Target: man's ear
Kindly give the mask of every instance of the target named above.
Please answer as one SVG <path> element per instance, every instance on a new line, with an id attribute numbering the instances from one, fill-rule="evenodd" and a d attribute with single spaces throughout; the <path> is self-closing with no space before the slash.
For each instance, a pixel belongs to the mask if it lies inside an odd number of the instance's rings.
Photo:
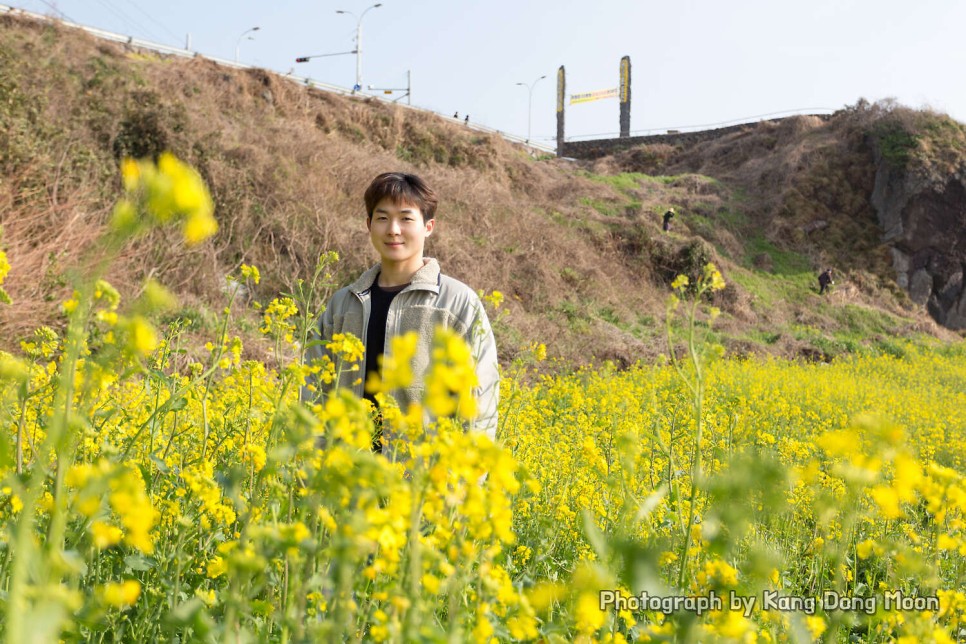
<path id="1" fill-rule="evenodd" d="M 435 227 L 435 219 L 431 219 L 426 222 L 425 223 L 427 235 L 428 236 L 432 233 Z"/>
<path id="2" fill-rule="evenodd" d="M 371 231 L 371 216 L 369 216 L 368 218 L 367 216 L 366 223 L 367 231 Z"/>

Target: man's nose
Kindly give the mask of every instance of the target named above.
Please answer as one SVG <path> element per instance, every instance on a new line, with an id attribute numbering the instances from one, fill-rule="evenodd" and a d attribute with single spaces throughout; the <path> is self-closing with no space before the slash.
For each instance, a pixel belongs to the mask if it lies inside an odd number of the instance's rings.
<path id="1" fill-rule="evenodd" d="M 401 227 L 399 223 L 398 220 L 390 220 L 390 226 L 389 231 L 393 234 L 397 234 L 401 231 Z"/>

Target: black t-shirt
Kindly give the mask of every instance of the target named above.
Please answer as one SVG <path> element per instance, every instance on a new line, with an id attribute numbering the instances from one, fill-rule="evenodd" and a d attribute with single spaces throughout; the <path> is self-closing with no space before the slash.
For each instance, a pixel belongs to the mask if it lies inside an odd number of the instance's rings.
<path id="1" fill-rule="evenodd" d="M 373 372 L 379 374 L 379 358 L 383 353 L 385 347 L 387 319 L 390 305 L 395 296 L 409 285 L 409 284 L 390 287 L 380 287 L 377 280 L 373 284 L 370 295 L 371 309 L 365 341 L 366 350 L 364 382 L 368 382 L 369 374 Z M 373 396 L 367 392 L 364 397 L 375 403 Z"/>

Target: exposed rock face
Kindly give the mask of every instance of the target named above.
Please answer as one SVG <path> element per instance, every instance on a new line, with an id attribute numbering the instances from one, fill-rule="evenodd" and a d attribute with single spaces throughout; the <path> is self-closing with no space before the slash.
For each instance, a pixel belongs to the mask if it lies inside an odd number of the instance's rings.
<path id="1" fill-rule="evenodd" d="M 954 174 L 931 173 L 928 168 L 919 167 L 914 169 L 896 168 L 876 152 L 877 171 L 872 199 L 886 241 L 890 243 L 898 284 L 907 290 L 912 300 L 925 307 L 937 322 L 950 329 L 966 329 L 966 290 L 963 285 L 966 268 L 966 167 L 960 166 Z"/>

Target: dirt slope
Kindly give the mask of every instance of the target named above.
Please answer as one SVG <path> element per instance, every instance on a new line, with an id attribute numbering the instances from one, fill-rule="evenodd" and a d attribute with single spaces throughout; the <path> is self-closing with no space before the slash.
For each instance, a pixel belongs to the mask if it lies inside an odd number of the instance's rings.
<path id="1" fill-rule="evenodd" d="M 172 59 L 134 51 L 61 28 L 0 16 L 0 240 L 14 267 L 5 285 L 17 304 L 0 309 L 1 347 L 9 349 L 37 323 L 59 324 L 58 303 L 67 297 L 69 272 L 102 227 L 120 190 L 116 164 L 125 155 L 146 156 L 168 149 L 197 167 L 211 186 L 222 228 L 211 243 L 189 250 L 168 233 L 157 232 L 135 243 L 112 269 L 110 279 L 127 298 L 135 295 L 146 277 L 153 276 L 180 293 L 183 314 L 197 321 L 199 338 L 209 332 L 223 304 L 223 278 L 244 263 L 259 265 L 265 278 L 254 296 L 264 303 L 307 275 L 320 251 L 334 248 L 343 256 L 338 278 L 344 283 L 375 260 L 365 232 L 361 192 L 375 173 L 401 169 L 424 175 L 442 196 L 437 232 L 428 250 L 449 273 L 480 289 L 505 291 L 510 315 L 497 326 L 503 360 L 510 360 L 533 341 L 542 341 L 568 364 L 611 358 L 625 364 L 666 351 L 661 332 L 668 280 L 710 258 L 720 263 L 732 286 L 724 293 L 720 340 L 736 351 L 823 355 L 879 343 L 875 336 L 939 331 L 890 281 L 868 227 L 868 204 L 858 202 L 866 169 L 849 155 L 829 157 L 827 173 L 798 172 L 793 159 L 807 160 L 825 146 L 847 146 L 834 131 L 822 132 L 806 123 L 786 136 L 797 141 L 777 175 L 767 140 L 758 135 L 703 150 L 669 151 L 659 166 L 638 168 L 661 176 L 627 173 L 638 161 L 631 155 L 587 167 L 554 159 L 534 159 L 522 148 L 440 117 L 367 99 L 352 99 L 306 89 L 264 71 L 230 71 L 202 59 Z M 829 227 L 824 235 L 854 236 L 861 262 L 845 263 L 846 254 L 797 231 L 811 221 L 845 212 L 854 222 Z M 811 292 L 815 269 L 831 259 L 856 276 L 832 297 L 820 300 Z M 793 204 L 831 190 L 842 199 L 807 215 Z M 671 236 L 660 233 L 660 215 L 672 204 L 684 213 Z M 784 206 L 791 214 L 770 220 L 767 215 Z"/>

